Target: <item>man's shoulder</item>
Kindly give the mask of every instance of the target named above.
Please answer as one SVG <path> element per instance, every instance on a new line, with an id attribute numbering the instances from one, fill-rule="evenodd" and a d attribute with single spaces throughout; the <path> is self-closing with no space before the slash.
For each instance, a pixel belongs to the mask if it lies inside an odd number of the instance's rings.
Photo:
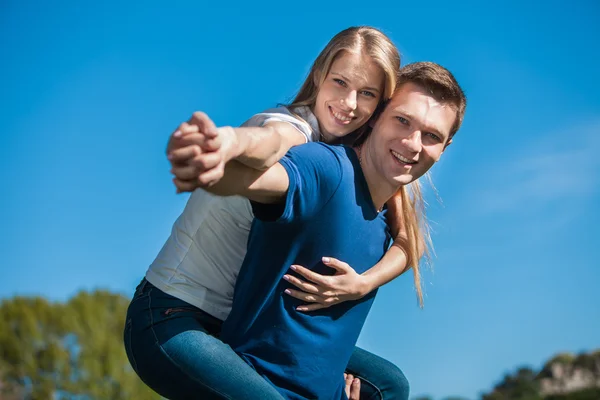
<path id="1" fill-rule="evenodd" d="M 344 145 L 332 145 L 321 142 L 310 142 L 303 145 L 293 147 L 288 151 L 288 155 L 294 155 L 298 154 L 304 156 L 333 158 L 341 160 L 350 160 L 349 152 L 353 149 Z"/>

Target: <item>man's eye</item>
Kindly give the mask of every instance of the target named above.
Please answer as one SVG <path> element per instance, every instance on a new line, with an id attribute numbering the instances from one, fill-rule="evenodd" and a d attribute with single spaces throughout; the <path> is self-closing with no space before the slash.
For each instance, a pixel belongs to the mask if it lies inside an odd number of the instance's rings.
<path id="1" fill-rule="evenodd" d="M 409 123 L 409 122 L 406 118 L 399 116 L 397 117 L 396 117 L 399 122 L 405 125 L 408 125 Z"/>
<path id="2" fill-rule="evenodd" d="M 346 85 L 345 81 L 344 81 L 340 79 L 334 78 L 333 80 L 340 85 L 345 87 Z"/>
<path id="3" fill-rule="evenodd" d="M 435 141 L 439 142 L 442 140 L 437 135 L 431 132 L 424 132 L 425 136 L 428 136 L 435 140 Z"/>

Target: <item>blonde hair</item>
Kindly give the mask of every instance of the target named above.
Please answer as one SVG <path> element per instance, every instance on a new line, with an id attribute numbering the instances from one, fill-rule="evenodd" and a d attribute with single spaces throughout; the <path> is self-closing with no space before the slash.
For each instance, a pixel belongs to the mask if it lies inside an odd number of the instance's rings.
<path id="1" fill-rule="evenodd" d="M 380 105 L 391 97 L 397 84 L 397 75 L 400 68 L 400 55 L 395 45 L 385 34 L 376 28 L 365 26 L 347 28 L 335 35 L 321 52 L 315 60 L 307 77 L 294 99 L 287 107 L 291 108 L 305 106 L 312 108 L 315 103 L 320 86 L 324 81 L 334 61 L 344 52 L 359 54 L 369 56 L 382 70 L 385 76 L 384 87 L 380 101 Z M 351 135 L 358 138 L 368 127 L 367 122 Z"/>
<path id="2" fill-rule="evenodd" d="M 415 287 L 420 307 L 424 306 L 419 265 L 419 261 L 424 254 L 428 260 L 433 248 L 430 235 L 430 228 L 426 218 L 425 205 L 419 181 L 417 180 L 408 185 L 403 186 L 390 201 L 394 205 L 393 210 L 401 209 L 401 213 L 394 216 L 401 224 L 401 228 L 395 231 L 396 240 L 406 253 L 408 266 L 412 267 Z M 450 132 L 449 139 L 453 137 L 461 126 L 466 108 L 466 96 L 454 77 L 448 70 L 437 64 L 430 62 L 418 62 L 404 66 L 398 73 L 398 88 L 407 83 L 413 83 L 423 88 L 437 100 L 454 108 L 456 112 L 456 118 Z"/>

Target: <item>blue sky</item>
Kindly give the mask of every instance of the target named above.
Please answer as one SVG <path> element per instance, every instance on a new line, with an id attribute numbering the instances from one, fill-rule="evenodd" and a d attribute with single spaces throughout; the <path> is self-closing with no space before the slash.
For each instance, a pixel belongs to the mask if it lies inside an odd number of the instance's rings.
<path id="1" fill-rule="evenodd" d="M 425 271 L 425 309 L 417 308 L 410 275 L 382 288 L 358 344 L 400 365 L 411 382 L 413 395 L 461 395 L 473 399 L 500 379 L 503 373 L 524 364 L 536 367 L 559 350 L 576 352 L 600 347 L 599 237 L 600 171 L 600 80 L 597 75 L 600 49 L 600 6 L 595 1 L 547 2 L 543 5 L 506 2 L 503 6 L 434 1 L 424 4 L 393 2 L 297 3 L 267 2 L 260 6 L 233 2 L 207 9 L 202 2 L 182 1 L 166 7 L 164 2 L 119 3 L 115 2 L 20 2 L 8 0 L 0 8 L 0 176 L 3 188 L 0 200 L 1 236 L 0 297 L 38 294 L 62 301 L 81 289 L 106 287 L 129 295 L 164 242 L 187 197 L 174 194 L 164 150 L 169 133 L 195 110 L 205 110 L 219 125 L 237 125 L 256 112 L 290 99 L 301 84 L 314 58 L 333 35 L 347 26 L 365 24 L 383 29 L 400 48 L 404 63 L 422 60 L 436 61 L 452 70 L 470 98 L 464 126 L 432 174 L 443 203 L 429 196 L 437 257 L 433 269 Z"/>

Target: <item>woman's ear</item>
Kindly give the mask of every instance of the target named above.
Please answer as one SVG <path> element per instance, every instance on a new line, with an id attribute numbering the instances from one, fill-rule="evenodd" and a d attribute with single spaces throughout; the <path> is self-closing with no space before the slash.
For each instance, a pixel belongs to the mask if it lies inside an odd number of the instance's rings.
<path id="1" fill-rule="evenodd" d="M 319 88 L 321 81 L 321 73 L 319 72 L 315 72 L 313 75 L 313 83 L 316 88 Z"/>

